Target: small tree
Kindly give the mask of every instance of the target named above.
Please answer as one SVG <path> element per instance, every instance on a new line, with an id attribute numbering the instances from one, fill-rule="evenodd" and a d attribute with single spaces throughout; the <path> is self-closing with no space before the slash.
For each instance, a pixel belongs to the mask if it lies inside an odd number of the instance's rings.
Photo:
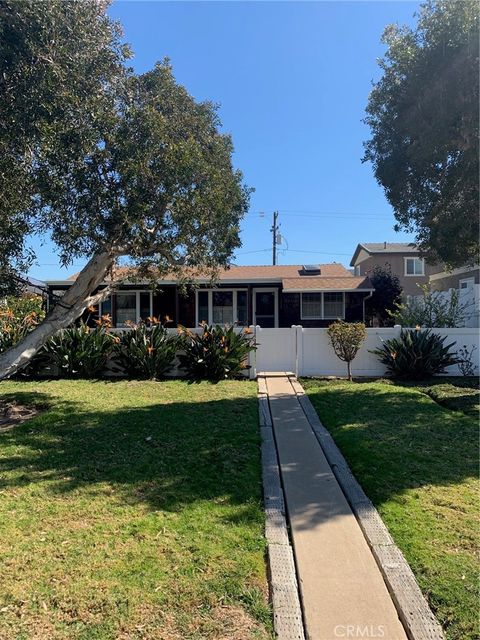
<path id="1" fill-rule="evenodd" d="M 390 264 L 387 264 L 383 267 L 377 264 L 369 274 L 369 277 L 375 290 L 372 297 L 367 300 L 367 315 L 370 317 L 377 317 L 381 326 L 386 326 L 393 325 L 392 314 L 401 302 L 402 288 L 398 276 L 392 273 Z"/>
<path id="2" fill-rule="evenodd" d="M 348 379 L 352 381 L 351 363 L 356 356 L 362 344 L 366 337 L 366 329 L 364 323 L 349 323 L 339 320 L 329 326 L 327 330 L 331 344 L 338 358 L 347 363 Z"/>

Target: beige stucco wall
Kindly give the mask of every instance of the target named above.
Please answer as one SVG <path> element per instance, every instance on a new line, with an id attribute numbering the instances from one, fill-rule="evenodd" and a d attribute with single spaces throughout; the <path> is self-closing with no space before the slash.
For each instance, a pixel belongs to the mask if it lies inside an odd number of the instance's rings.
<path id="1" fill-rule="evenodd" d="M 475 284 L 480 284 L 480 268 L 473 268 L 473 269 L 460 273 L 446 274 L 442 277 L 431 281 L 431 286 L 433 290 L 440 291 L 446 291 L 452 288 L 458 289 L 460 280 L 473 277 L 475 280 Z"/>
<path id="2" fill-rule="evenodd" d="M 412 253 L 405 254 L 395 253 L 390 254 L 386 253 L 381 254 L 375 254 L 362 261 L 358 266 L 360 270 L 359 275 L 368 276 L 370 271 L 377 265 L 383 268 L 387 265 L 391 266 L 392 273 L 398 276 L 402 287 L 404 295 L 420 295 L 421 291 L 416 284 L 428 284 L 430 275 L 435 267 L 425 263 L 425 276 L 409 276 L 405 275 L 405 257 L 416 257 L 420 254 Z"/>

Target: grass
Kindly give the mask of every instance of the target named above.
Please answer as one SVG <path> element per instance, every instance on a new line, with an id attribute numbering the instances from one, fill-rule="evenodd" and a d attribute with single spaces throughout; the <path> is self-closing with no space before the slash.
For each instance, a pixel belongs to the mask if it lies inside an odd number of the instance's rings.
<path id="1" fill-rule="evenodd" d="M 429 383 L 419 387 L 382 382 L 304 380 L 303 384 L 322 421 L 332 434 L 365 491 L 375 504 L 396 542 L 407 558 L 425 595 L 450 640 L 472 640 L 478 637 L 478 506 L 478 416 L 453 410 L 440 405 L 431 398 L 432 389 L 441 390 L 443 402 L 458 403 L 459 397 L 465 394 L 465 388 L 459 390 L 451 380 L 440 385 Z M 447 394 L 450 385 L 455 389 Z"/>
<path id="2" fill-rule="evenodd" d="M 48 407 L 46 412 L 0 435 L 0 640 L 25 639 L 131 640 L 264 639 L 272 637 L 271 614 L 267 597 L 256 392 L 256 384 L 245 381 L 190 385 L 182 381 L 154 382 L 130 382 L 47 381 L 41 382 L 5 382 L 0 385 L 1 397 Z"/>

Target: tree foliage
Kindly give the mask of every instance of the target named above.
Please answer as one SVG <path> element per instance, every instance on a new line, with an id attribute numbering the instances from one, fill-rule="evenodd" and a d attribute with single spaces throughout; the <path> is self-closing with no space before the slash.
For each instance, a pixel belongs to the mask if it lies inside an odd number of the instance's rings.
<path id="1" fill-rule="evenodd" d="M 327 330 L 331 344 L 338 358 L 347 363 L 348 379 L 352 381 L 351 362 L 353 361 L 366 337 L 366 329 L 364 323 L 349 323 L 339 320 L 330 325 Z"/>
<path id="2" fill-rule="evenodd" d="M 129 54 L 128 49 L 120 40 L 121 30 L 105 13 L 106 3 L 89 0 L 77 2 L 22 0 L 2 0 L 0 8 L 0 167 L 0 284 L 11 289 L 16 271 L 28 268 L 35 256 L 25 241 L 39 220 L 33 214 L 39 199 L 38 168 L 48 165 L 51 173 L 62 169 L 65 157 L 78 162 L 98 144 L 114 104 L 116 85 L 125 72 L 124 62 Z"/>
<path id="3" fill-rule="evenodd" d="M 2 32 L 8 35 L 3 52 L 8 83 L 3 89 L 8 95 L 15 83 L 22 99 L 7 98 L 0 143 L 7 152 L 0 171 L 11 179 L 8 184 L 23 196 L 10 199 L 0 223 L 0 235 L 9 240 L 8 265 L 23 265 L 33 259 L 25 240 L 33 233 L 51 236 L 65 265 L 76 259 L 89 259 L 72 286 L 44 320 L 17 348 L 0 358 L 0 379 L 17 371 L 59 329 L 73 322 L 87 307 L 106 297 L 119 282 L 115 265 L 123 259 L 136 266 L 138 277 L 148 275 L 152 280 L 165 272 L 180 272 L 186 266 L 214 272 L 218 266 L 226 266 L 234 249 L 239 246 L 239 223 L 248 208 L 250 190 L 243 183 L 242 174 L 232 166 L 233 145 L 230 136 L 222 133 L 216 106 L 208 102 L 198 103 L 176 82 L 168 60 L 159 63 L 150 71 L 138 76 L 124 66 L 127 52 L 121 43 L 118 28 L 105 14 L 105 4 L 95 0 L 71 3 L 54 0 L 43 3 L 6 1 L 2 16 Z M 109 275 L 111 284 L 100 293 L 94 291 Z M 20 167 L 20 177 L 16 184 L 13 177 Z M 38 80 L 39 89 L 28 88 Z"/>
<path id="4" fill-rule="evenodd" d="M 374 289 L 373 296 L 366 301 L 366 312 L 369 317 L 376 317 L 382 326 L 388 326 L 393 324 L 392 318 L 392 314 L 401 302 L 402 292 L 402 288 L 398 276 L 392 273 L 390 264 L 384 267 L 376 265 L 368 275 Z"/>
<path id="5" fill-rule="evenodd" d="M 370 126 L 372 137 L 366 144 L 364 160 L 372 161 L 376 179 L 384 188 L 397 220 L 396 230 L 415 231 L 417 244 L 431 262 L 442 261 L 451 266 L 477 262 L 479 250 L 479 86 L 478 63 L 479 48 L 478 3 L 474 0 L 440 0 L 422 5 L 417 26 L 413 29 L 391 25 L 384 31 L 383 40 L 388 50 L 380 63 L 382 78 L 375 84 L 368 101 L 366 123 Z"/>

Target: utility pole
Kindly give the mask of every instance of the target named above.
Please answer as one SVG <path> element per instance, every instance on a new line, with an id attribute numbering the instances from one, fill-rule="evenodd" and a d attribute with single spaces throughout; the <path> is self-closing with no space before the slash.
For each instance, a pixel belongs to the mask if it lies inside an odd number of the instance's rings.
<path id="1" fill-rule="evenodd" d="M 277 236 L 279 228 L 277 223 L 278 217 L 278 211 L 273 211 L 273 224 L 271 229 L 273 241 L 272 244 L 272 264 L 275 265 L 277 264 L 277 253 L 276 249 L 277 241 Z"/>

